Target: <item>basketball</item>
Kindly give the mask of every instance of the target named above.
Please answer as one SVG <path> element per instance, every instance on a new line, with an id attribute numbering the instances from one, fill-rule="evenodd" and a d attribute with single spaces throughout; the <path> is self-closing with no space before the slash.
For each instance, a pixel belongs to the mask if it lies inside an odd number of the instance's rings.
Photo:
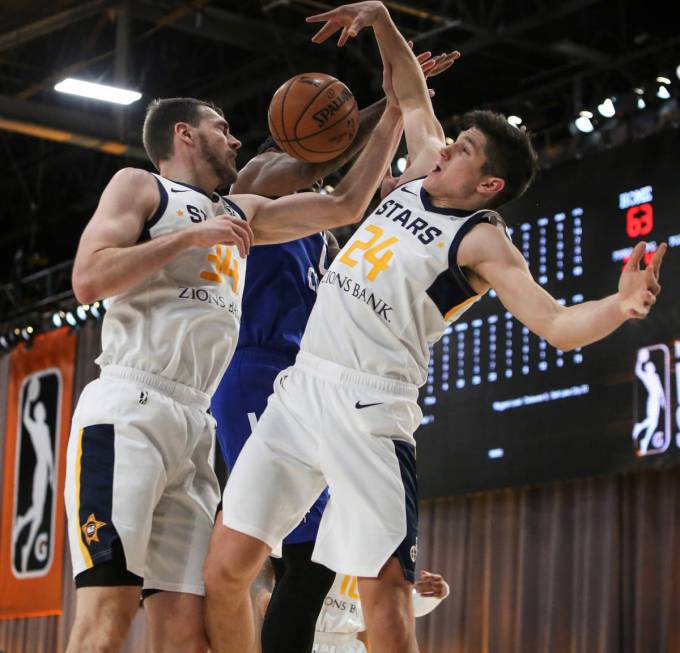
<path id="1" fill-rule="evenodd" d="M 270 133 L 280 148 L 293 157 L 310 162 L 324 162 L 335 158 L 344 152 L 354 139 L 359 122 L 359 112 L 354 96 L 348 87 L 336 78 L 322 73 L 306 73 L 292 77 L 277 90 L 271 101 L 268 112 L 268 118 Z"/>

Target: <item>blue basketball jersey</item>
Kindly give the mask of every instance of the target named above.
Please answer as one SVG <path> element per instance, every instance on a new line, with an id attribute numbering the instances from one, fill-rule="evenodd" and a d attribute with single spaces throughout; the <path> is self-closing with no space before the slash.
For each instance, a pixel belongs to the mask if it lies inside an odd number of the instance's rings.
<path id="1" fill-rule="evenodd" d="M 264 411 L 276 377 L 280 371 L 294 364 L 302 336 L 315 301 L 318 284 L 328 265 L 326 240 L 324 234 L 317 234 L 283 244 L 257 246 L 252 248 L 248 257 L 248 270 L 243 291 L 241 329 L 236 351 L 211 401 L 212 413 L 217 422 L 217 438 L 228 469 L 233 467 L 256 422 Z M 324 490 L 301 524 L 284 539 L 284 544 L 291 544 L 314 541 L 328 497 L 328 491 Z"/>
<path id="2" fill-rule="evenodd" d="M 282 352 L 289 352 L 294 356 L 299 349 L 301 338 L 316 298 L 318 284 L 327 267 L 327 246 L 324 234 L 315 234 L 308 237 L 282 244 L 257 246 L 252 248 L 248 257 L 248 270 L 242 302 L 242 318 L 237 349 L 248 347 L 272 349 Z"/>

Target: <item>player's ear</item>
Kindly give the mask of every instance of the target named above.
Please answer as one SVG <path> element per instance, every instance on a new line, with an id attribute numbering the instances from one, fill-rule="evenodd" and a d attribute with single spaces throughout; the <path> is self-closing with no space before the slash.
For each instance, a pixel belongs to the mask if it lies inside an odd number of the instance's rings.
<path id="1" fill-rule="evenodd" d="M 174 127 L 174 136 L 179 138 L 184 142 L 188 144 L 193 144 L 193 139 L 192 128 L 190 124 L 185 122 L 177 122 Z"/>
<path id="2" fill-rule="evenodd" d="M 505 186 L 505 180 L 499 177 L 485 177 L 477 186 L 477 192 L 484 195 L 493 195 L 502 191 Z"/>

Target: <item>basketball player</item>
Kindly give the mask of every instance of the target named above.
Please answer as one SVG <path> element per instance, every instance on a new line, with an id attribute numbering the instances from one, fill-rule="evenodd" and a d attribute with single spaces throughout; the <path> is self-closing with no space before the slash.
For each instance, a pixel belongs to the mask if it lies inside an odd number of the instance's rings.
<path id="1" fill-rule="evenodd" d="M 219 109 L 195 99 L 179 98 L 153 101 L 147 111 L 143 132 L 146 151 L 160 174 L 127 168 L 114 175 L 80 241 L 73 271 L 74 292 L 81 303 L 112 298 L 102 326 L 101 377 L 86 387 L 75 410 L 69 444 L 65 493 L 73 567 L 77 589 L 77 611 L 67 651 L 117 651 L 139 604 L 140 588 L 157 591 L 146 602 L 153 651 L 207 651 L 203 622 L 202 567 L 219 498 L 217 480 L 212 469 L 214 420 L 208 413 L 209 400 L 237 342 L 246 259 L 252 243 L 284 242 L 357 220 L 363 213 L 390 159 L 401 130 L 399 107 L 388 105 L 359 157 L 333 195 L 302 193 L 273 200 L 253 195 L 219 196 L 214 189 L 236 180 L 235 158 L 240 145 Z"/>
<path id="2" fill-rule="evenodd" d="M 645 270 L 638 269 L 646 244 L 638 243 L 621 277 L 618 292 L 606 298 L 563 308 L 534 281 L 523 258 L 509 240 L 496 208 L 522 194 L 534 177 L 536 157 L 527 135 L 491 112 L 474 112 L 465 117 L 466 127 L 455 142 L 448 146 L 412 53 L 381 3 L 367 2 L 338 8 L 308 20 L 327 23 L 313 39 L 319 43 L 341 28 L 340 46 L 364 26 L 372 25 L 385 63 L 392 67 L 394 89 L 402 109 L 411 165 L 401 184 L 386 197 L 341 251 L 322 281 L 294 366 L 280 374 L 267 408 L 241 454 L 223 496 L 223 526 L 215 530 L 206 566 L 208 632 L 214 652 L 249 651 L 242 609 L 249 583 L 272 547 L 292 528 L 327 484 L 331 495 L 320 525 L 313 559 L 343 574 L 358 576 L 366 623 L 374 653 L 410 653 L 417 652 L 410 595 L 416 557 L 417 499 L 413 434 L 421 419 L 416 390 L 426 380 L 429 348 L 468 307 L 493 287 L 506 308 L 536 333 L 564 351 L 604 338 L 628 319 L 646 317 L 659 291 L 658 276 L 665 245 L 661 246 Z M 219 613 L 228 602 L 228 614 Z"/>
<path id="3" fill-rule="evenodd" d="M 232 468 L 256 421 L 264 411 L 277 374 L 294 363 L 300 341 L 315 299 L 318 284 L 338 250 L 337 240 L 328 232 L 281 244 L 257 246 L 251 249 L 243 296 L 239 340 L 233 357 L 211 401 L 211 412 L 217 423 L 217 437 L 228 468 Z M 329 495 L 325 489 L 298 526 L 284 539 L 281 558 L 272 559 L 276 574 L 276 583 L 262 629 L 262 653 L 302 653 L 311 651 L 317 614 L 336 574 L 310 559 L 319 523 Z M 289 194 L 320 183 L 320 179 L 338 169 L 362 148 L 381 115 L 387 99 L 383 99 L 362 110 L 357 134 L 350 148 L 338 158 L 324 163 L 309 163 L 295 159 L 279 149 L 270 137 L 261 145 L 257 155 L 242 168 L 230 192 L 237 194 L 249 193 L 272 197 Z M 454 62 L 451 56 L 444 54 L 433 58 L 428 51 L 416 57 L 426 78 L 442 73 Z"/>

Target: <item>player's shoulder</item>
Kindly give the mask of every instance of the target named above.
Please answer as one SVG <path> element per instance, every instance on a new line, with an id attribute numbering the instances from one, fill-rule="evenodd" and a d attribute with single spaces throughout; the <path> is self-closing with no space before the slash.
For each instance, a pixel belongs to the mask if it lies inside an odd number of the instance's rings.
<path id="1" fill-rule="evenodd" d="M 159 186 L 153 174 L 143 169 L 131 167 L 126 167 L 117 171 L 110 180 L 105 191 L 105 195 L 111 198 L 116 204 L 144 210 L 144 212 L 158 205 L 159 201 Z"/>
<path id="2" fill-rule="evenodd" d="M 478 222 L 469 230 L 460 242 L 458 250 L 458 263 L 462 266 L 472 266 L 480 261 L 492 258 L 504 259 L 513 255 L 514 248 L 508 236 L 507 227 L 505 223 L 496 212 L 490 212 L 486 219 Z"/>
<path id="3" fill-rule="evenodd" d="M 114 183 L 118 186 L 137 189 L 141 190 L 146 187 L 153 188 L 156 186 L 155 178 L 153 174 L 144 169 L 132 167 L 124 167 L 117 171 L 111 179 L 110 184 Z"/>
<path id="4" fill-rule="evenodd" d="M 272 199 L 262 196 L 250 193 L 230 193 L 229 196 L 225 198 L 232 204 L 236 206 L 242 213 L 246 220 L 251 220 L 260 208 L 266 204 L 272 202 Z"/>

